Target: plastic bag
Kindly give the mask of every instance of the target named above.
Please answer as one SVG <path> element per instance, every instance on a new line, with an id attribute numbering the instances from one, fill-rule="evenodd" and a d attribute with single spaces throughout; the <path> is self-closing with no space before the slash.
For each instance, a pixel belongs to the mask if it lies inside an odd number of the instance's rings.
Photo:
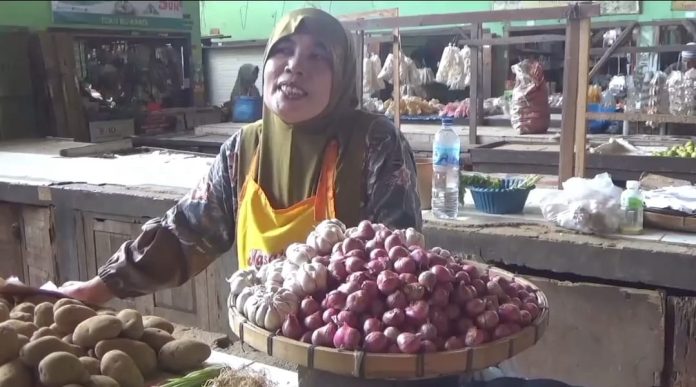
<path id="1" fill-rule="evenodd" d="M 657 71 L 650 82 L 650 87 L 648 95 L 648 99 L 646 109 L 646 113 L 651 114 L 661 114 L 668 113 L 669 105 L 669 94 L 666 85 L 667 77 L 665 72 Z M 649 121 L 645 123 L 652 128 L 656 128 L 659 124 L 653 121 Z"/>
<path id="2" fill-rule="evenodd" d="M 510 105 L 511 109 L 511 125 L 521 134 L 542 134 L 547 132 L 550 122 L 550 111 L 548 97 L 548 89 L 545 81 L 543 68 L 539 62 L 531 60 L 525 60 L 511 67 L 516 76 L 516 82 L 513 91 Z"/>
<path id="3" fill-rule="evenodd" d="M 540 203 L 542 214 L 547 221 L 553 222 L 560 227 L 590 234 L 607 234 L 614 233 L 619 230 L 621 220 L 620 203 L 621 188 L 615 187 L 608 173 L 604 173 L 588 179 L 574 177 L 563 183 L 563 190 L 542 199 Z"/>
<path id="4" fill-rule="evenodd" d="M 436 82 L 444 84 L 448 84 L 449 74 L 454 64 L 455 56 L 457 50 L 458 52 L 458 48 L 454 47 L 450 44 L 444 48 L 442 56 L 440 61 L 438 65 L 438 69 L 436 75 Z"/>

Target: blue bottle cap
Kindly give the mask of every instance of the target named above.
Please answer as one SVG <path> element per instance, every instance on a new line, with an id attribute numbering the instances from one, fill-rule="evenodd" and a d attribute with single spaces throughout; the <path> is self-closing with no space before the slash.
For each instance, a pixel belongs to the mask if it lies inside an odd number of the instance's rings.
<path id="1" fill-rule="evenodd" d="M 452 124 L 453 122 L 453 118 L 451 117 L 446 116 L 442 118 L 441 121 L 444 125 L 444 123 Z"/>

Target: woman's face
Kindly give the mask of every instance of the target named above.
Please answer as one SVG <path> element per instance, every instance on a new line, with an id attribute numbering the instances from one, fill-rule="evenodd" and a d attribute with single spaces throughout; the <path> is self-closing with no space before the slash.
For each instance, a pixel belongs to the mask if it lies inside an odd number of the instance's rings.
<path id="1" fill-rule="evenodd" d="M 285 123 L 294 124 L 306 121 L 322 113 L 329 103 L 332 81 L 332 57 L 330 51 L 311 35 L 305 34 L 293 34 L 279 41 L 271 51 L 264 67 L 264 90 L 263 97 L 265 105 L 281 118 Z"/>

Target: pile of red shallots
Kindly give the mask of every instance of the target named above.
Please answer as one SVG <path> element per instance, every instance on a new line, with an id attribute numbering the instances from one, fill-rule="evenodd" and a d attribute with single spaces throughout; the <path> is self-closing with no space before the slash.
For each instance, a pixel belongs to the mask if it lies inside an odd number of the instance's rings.
<path id="1" fill-rule="evenodd" d="M 540 314 L 538 300 L 532 289 L 498 276 L 491 276 L 466 261 L 451 256 L 449 252 L 440 248 L 425 249 L 422 235 L 412 229 L 391 231 L 382 225 L 362 221 L 356 229 L 347 230 L 345 238 L 334 244 L 330 253 L 313 258 L 312 263 L 320 263 L 328 268 L 328 286 L 325 292 L 312 294 L 302 299 L 297 315 L 290 314 L 284 321 L 280 333 L 284 336 L 321 346 L 378 353 L 404 353 L 411 354 L 453 350 L 479 345 L 517 333 L 525 326 L 530 325 Z"/>

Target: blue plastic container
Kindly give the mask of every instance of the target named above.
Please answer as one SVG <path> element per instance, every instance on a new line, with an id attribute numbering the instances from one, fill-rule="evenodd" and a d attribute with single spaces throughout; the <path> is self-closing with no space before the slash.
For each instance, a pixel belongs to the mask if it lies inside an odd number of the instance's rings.
<path id="1" fill-rule="evenodd" d="M 525 206 L 529 193 L 534 187 L 523 189 L 509 189 L 513 184 L 520 181 L 520 179 L 503 179 L 502 184 L 503 188 L 499 189 L 482 188 L 474 187 L 466 187 L 471 193 L 474 201 L 475 207 L 478 211 L 491 214 L 508 214 L 521 213 Z"/>
<path id="2" fill-rule="evenodd" d="M 262 115 L 262 98 L 258 97 L 242 96 L 235 97 L 234 108 L 232 114 L 232 122 L 254 122 L 260 119 Z"/>
<path id="3" fill-rule="evenodd" d="M 591 134 L 597 134 L 604 133 L 609 126 L 611 122 L 606 120 L 589 120 L 588 125 L 588 132 Z M 613 107 L 604 107 L 598 103 L 589 103 L 588 106 L 588 112 L 614 113 L 617 110 Z"/>

